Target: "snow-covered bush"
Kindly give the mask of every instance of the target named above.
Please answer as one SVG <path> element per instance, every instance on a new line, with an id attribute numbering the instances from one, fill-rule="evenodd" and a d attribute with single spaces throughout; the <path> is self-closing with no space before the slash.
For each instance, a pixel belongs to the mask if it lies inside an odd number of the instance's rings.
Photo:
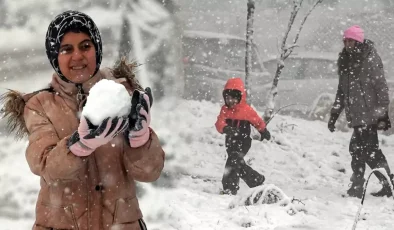
<path id="1" fill-rule="evenodd" d="M 333 102 L 335 101 L 335 95 L 333 94 L 325 93 L 320 95 L 316 98 L 312 104 L 311 108 L 308 115 L 308 119 L 313 120 L 318 120 L 326 122 L 328 122 Z M 343 111 L 340 116 L 337 120 L 336 123 L 336 127 L 338 130 L 346 132 L 350 130 L 346 119 L 345 111 Z"/>
<path id="2" fill-rule="evenodd" d="M 272 184 L 267 184 L 265 185 L 259 186 L 252 189 L 249 192 L 242 196 L 237 197 L 230 203 L 229 208 L 232 209 L 239 206 L 259 205 L 264 204 L 277 204 L 281 206 L 285 207 L 286 211 L 289 215 L 294 215 L 301 211 L 306 211 L 304 205 L 296 199 L 293 199 L 287 196 L 281 189 L 276 186 Z"/>

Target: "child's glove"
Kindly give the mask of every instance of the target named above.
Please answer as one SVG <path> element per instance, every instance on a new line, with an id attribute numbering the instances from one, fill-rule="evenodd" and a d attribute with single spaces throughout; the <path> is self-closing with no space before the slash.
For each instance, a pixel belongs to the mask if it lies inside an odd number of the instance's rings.
<path id="1" fill-rule="evenodd" d="M 150 111 L 153 100 L 151 90 L 149 87 L 145 89 L 145 92 L 136 90 L 133 92 L 132 101 L 132 106 L 131 111 L 129 117 L 129 131 L 128 136 L 129 142 L 131 147 L 135 148 L 139 147 L 143 145 L 148 141 L 150 133 L 149 127 L 151 119 Z"/>
<path id="2" fill-rule="evenodd" d="M 128 119 L 118 118 L 118 117 L 111 119 L 112 118 L 107 118 L 98 126 L 93 125 L 88 119 L 82 116 L 78 129 L 78 130 L 73 133 L 68 142 L 68 146 L 70 150 L 74 155 L 79 156 L 87 156 L 91 154 L 95 149 L 110 142 L 115 136 L 122 132 L 127 128 L 128 124 Z"/>
<path id="3" fill-rule="evenodd" d="M 268 141 L 271 139 L 271 135 L 269 131 L 266 129 L 264 129 L 261 133 L 260 131 L 261 138 L 260 136 L 260 141 L 263 141 L 264 139 Z"/>

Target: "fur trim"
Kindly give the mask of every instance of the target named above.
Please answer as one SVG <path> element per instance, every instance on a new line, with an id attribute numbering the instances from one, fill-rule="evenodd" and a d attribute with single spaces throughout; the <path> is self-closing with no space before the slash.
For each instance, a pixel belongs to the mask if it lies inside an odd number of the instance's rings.
<path id="1" fill-rule="evenodd" d="M 112 74 L 115 78 L 119 79 L 120 78 L 125 78 L 130 86 L 131 86 L 133 90 L 143 90 L 142 86 L 141 86 L 136 78 L 135 74 L 135 70 L 138 66 L 137 62 L 134 61 L 130 63 L 127 63 L 126 57 L 122 57 L 115 65 L 113 69 L 111 69 Z"/>
<path id="2" fill-rule="evenodd" d="M 26 95 L 20 92 L 13 90 L 9 90 L 5 93 L 0 96 L 0 106 L 2 106 L 0 113 L 0 118 L 6 120 L 6 130 L 10 133 L 15 133 L 15 139 L 22 139 L 28 135 L 28 131 L 25 123 L 24 116 L 24 109 L 27 101 L 33 96 L 42 91 L 53 91 L 52 87 L 47 89 L 42 89 Z M 118 79 L 121 78 L 125 78 L 133 90 L 143 90 L 142 86 L 141 86 L 136 78 L 135 74 L 135 70 L 138 65 L 136 62 L 127 63 L 126 58 L 122 58 L 119 62 L 115 64 L 114 68 L 111 71 L 114 77 Z"/>
<path id="3" fill-rule="evenodd" d="M 15 139 L 21 139 L 28 135 L 28 131 L 23 117 L 24 113 L 25 101 L 23 97 L 22 93 L 14 90 L 10 90 L 0 96 L 0 104 L 2 104 L 1 113 L 1 119 L 6 119 L 6 130 L 10 133 L 15 132 Z"/>

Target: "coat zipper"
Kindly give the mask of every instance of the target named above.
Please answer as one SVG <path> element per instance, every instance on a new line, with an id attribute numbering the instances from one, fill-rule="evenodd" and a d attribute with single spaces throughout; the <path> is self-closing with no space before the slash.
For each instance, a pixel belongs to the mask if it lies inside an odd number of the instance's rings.
<path id="1" fill-rule="evenodd" d="M 364 88 L 362 86 L 360 78 L 356 75 L 355 69 L 352 69 L 357 82 L 358 82 L 362 95 L 364 102 L 366 108 L 368 108 L 367 101 L 366 101 Z M 349 99 L 350 101 L 350 77 L 351 73 L 349 73 L 348 78 L 348 102 L 350 106 Z M 363 62 L 360 63 L 361 68 L 362 68 L 362 66 Z M 360 71 L 358 74 L 361 74 L 361 70 L 360 68 Z"/>
<path id="2" fill-rule="evenodd" d="M 360 79 L 357 77 L 357 79 L 359 83 L 360 89 L 363 95 L 362 95 L 364 100 L 365 106 L 367 109 L 368 107 L 367 102 L 365 96 L 365 92 L 362 86 Z"/>
<path id="3" fill-rule="evenodd" d="M 93 155 L 91 159 L 93 159 L 94 162 L 93 163 L 94 165 L 95 175 L 97 175 L 97 184 L 100 184 L 101 183 L 100 180 L 99 170 L 98 170 L 96 157 L 94 153 L 91 155 Z M 103 194 L 102 193 L 97 196 L 100 196 L 100 204 L 103 203 Z M 101 219 L 100 217 L 100 224 L 99 222 L 100 229 L 103 229 L 102 222 L 102 217 Z M 101 218 L 101 213 L 103 212 L 103 210 L 99 210 L 101 211 L 100 215 Z"/>
<path id="4" fill-rule="evenodd" d="M 358 74 L 358 76 L 356 76 L 357 80 L 359 84 L 360 89 L 364 100 L 365 107 L 368 108 L 367 102 L 365 98 L 365 92 L 360 79 L 359 76 L 360 76 L 363 69 L 362 66 L 363 68 L 364 60 L 366 59 L 363 59 L 360 63 L 360 70 Z"/>
<path id="5" fill-rule="evenodd" d="M 82 101 L 84 96 L 84 91 L 82 85 L 83 84 L 76 84 L 77 89 L 78 87 L 78 92 L 76 97 L 77 101 L 78 106 Z"/>
<path id="6" fill-rule="evenodd" d="M 89 177 L 89 173 L 87 173 L 88 177 L 87 179 L 86 177 L 87 184 L 86 182 L 87 192 L 87 202 L 88 218 L 88 230 L 92 229 L 91 228 L 91 210 L 92 212 L 90 205 L 90 192 L 91 192 L 89 184 L 90 182 Z"/>

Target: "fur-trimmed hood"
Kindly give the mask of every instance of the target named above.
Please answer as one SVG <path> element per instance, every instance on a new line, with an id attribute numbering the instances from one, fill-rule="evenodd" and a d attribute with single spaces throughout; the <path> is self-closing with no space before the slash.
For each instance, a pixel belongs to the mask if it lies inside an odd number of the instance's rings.
<path id="1" fill-rule="evenodd" d="M 43 91 L 55 92 L 64 97 L 73 97 L 77 93 L 77 89 L 75 85 L 63 81 L 55 73 L 48 88 L 43 89 L 29 93 L 24 93 L 10 89 L 6 92 L 0 95 L 0 104 L 1 108 L 0 112 L 1 116 L 0 118 L 6 120 L 6 130 L 9 134 L 14 133 L 15 139 L 19 140 L 27 136 L 28 134 L 24 118 L 24 109 L 27 102 L 34 96 Z M 121 83 L 130 87 L 131 91 L 137 89 L 142 91 L 142 88 L 135 76 L 135 70 L 137 66 L 136 62 L 127 63 L 125 59 L 121 59 L 118 63 L 115 64 L 114 68 L 110 69 L 111 68 L 100 70 L 91 80 L 93 80 L 93 84 L 90 83 L 86 92 L 98 81 L 104 78 L 109 79 L 115 78 L 117 82 Z"/>
<path id="2" fill-rule="evenodd" d="M 0 105 L 2 106 L 0 111 L 1 113 L 1 119 L 6 119 L 6 131 L 10 133 L 15 132 L 15 138 L 18 139 L 25 137 L 28 132 L 26 128 L 25 122 L 23 116 L 24 108 L 26 103 L 31 97 L 35 95 L 35 92 L 27 94 L 24 94 L 21 92 L 9 89 L 6 93 L 0 95 Z"/>

